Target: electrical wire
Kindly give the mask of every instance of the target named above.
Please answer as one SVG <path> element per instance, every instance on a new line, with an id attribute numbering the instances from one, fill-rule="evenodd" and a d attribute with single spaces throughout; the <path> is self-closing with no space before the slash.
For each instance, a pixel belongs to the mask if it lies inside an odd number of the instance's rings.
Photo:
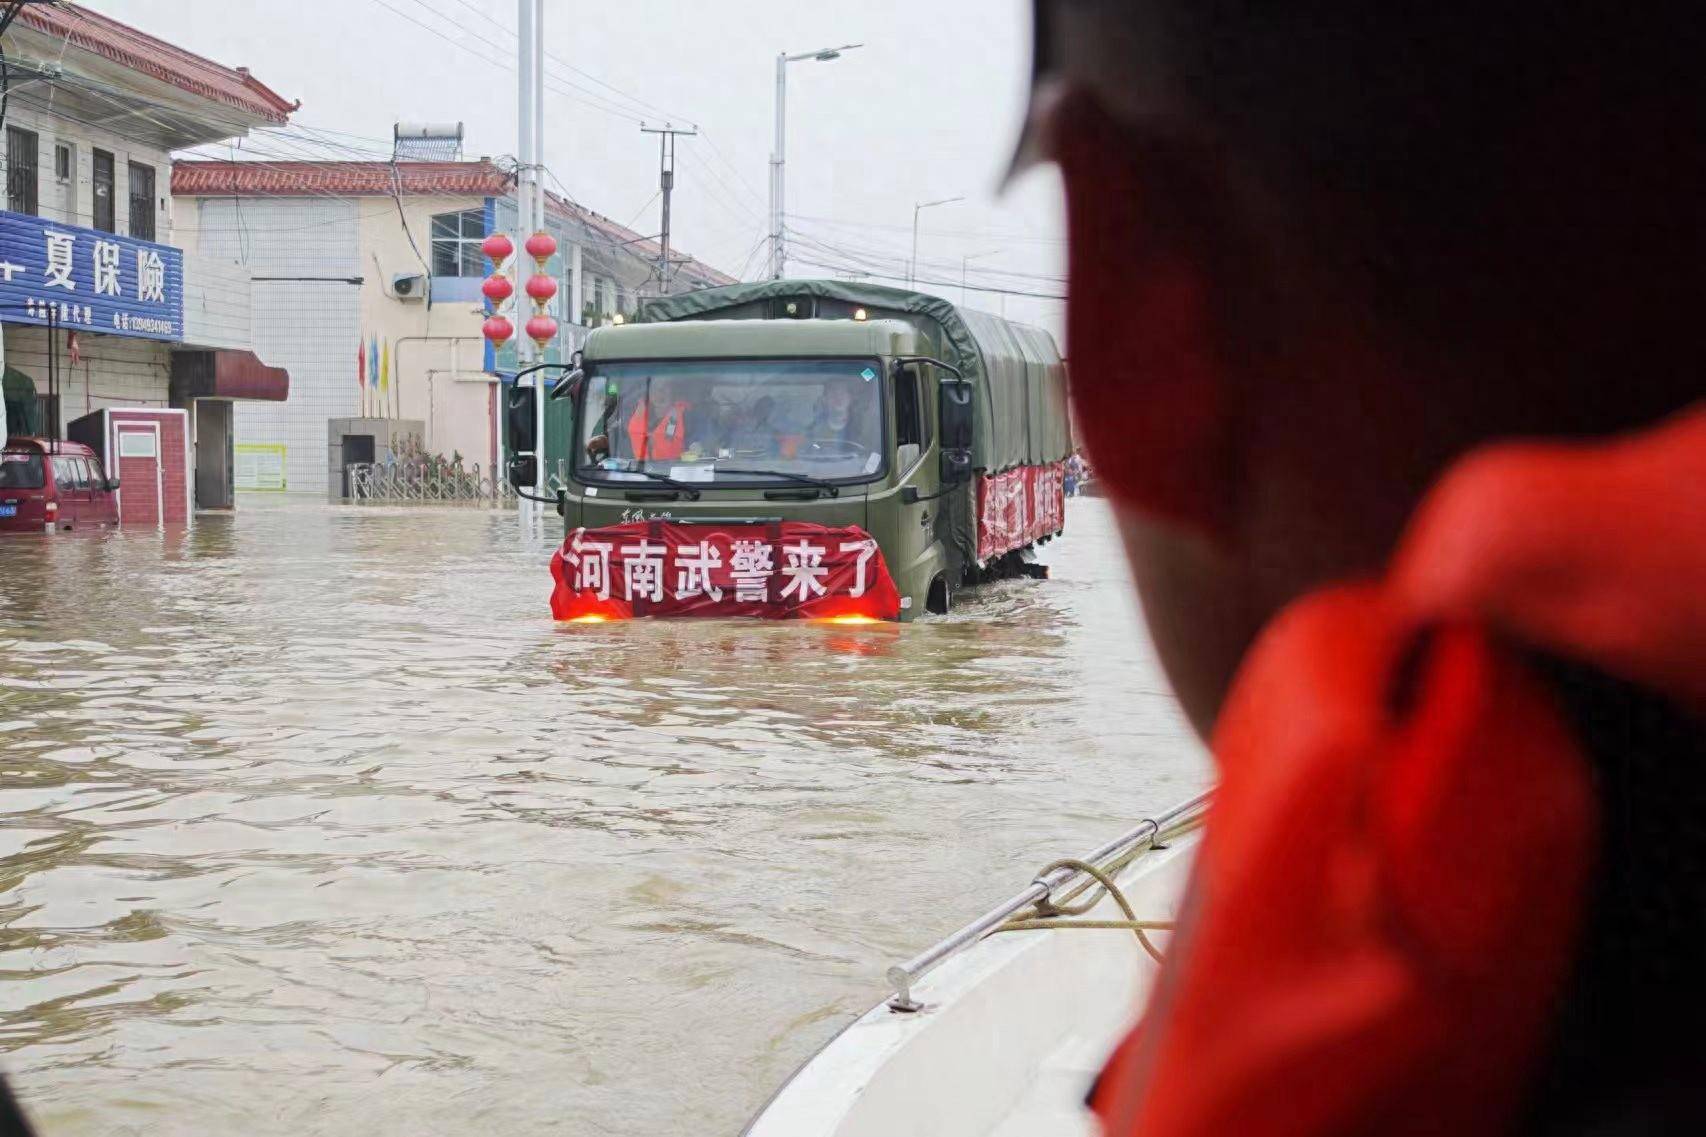
<path id="1" fill-rule="evenodd" d="M 787 231 L 788 241 L 853 264 L 863 271 L 889 279 L 907 279 L 917 268 L 902 258 L 883 255 L 874 255 L 866 251 L 850 249 L 820 241 L 794 231 Z M 984 270 L 979 277 L 980 282 L 986 276 L 997 275 L 1064 286 L 1065 281 L 1058 277 L 1035 274 Z M 977 288 L 981 291 L 1007 291 L 1015 295 L 1020 294 L 1019 290 L 996 287 L 988 287 L 980 283 Z M 935 281 L 946 286 L 960 288 L 962 281 Z M 1040 297 L 1052 298 L 1052 294 L 1034 293 Z M 938 269 L 956 267 L 936 265 Z M 970 276 L 968 272 L 963 275 L 969 283 Z"/>

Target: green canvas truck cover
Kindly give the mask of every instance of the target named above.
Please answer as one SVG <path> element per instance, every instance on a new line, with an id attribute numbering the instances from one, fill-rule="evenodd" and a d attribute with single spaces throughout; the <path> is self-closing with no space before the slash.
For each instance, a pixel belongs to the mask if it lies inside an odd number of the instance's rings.
<path id="1" fill-rule="evenodd" d="M 1018 466 L 1062 462 L 1072 451 L 1064 364 L 1048 332 L 985 313 L 961 309 L 938 297 L 901 288 L 847 281 L 777 280 L 728 286 L 648 301 L 637 316 L 640 322 L 723 319 L 851 318 L 855 308 L 864 308 L 869 319 L 903 319 L 921 331 L 941 359 L 958 367 L 977 388 L 973 465 L 990 475 Z"/>

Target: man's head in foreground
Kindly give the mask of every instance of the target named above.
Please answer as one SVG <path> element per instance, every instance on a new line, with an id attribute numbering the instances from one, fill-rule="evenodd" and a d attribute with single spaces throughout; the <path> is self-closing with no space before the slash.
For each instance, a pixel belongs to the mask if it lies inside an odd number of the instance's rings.
<path id="1" fill-rule="evenodd" d="M 1118 501 L 1152 632 L 1189 715 L 1205 731 L 1253 634 L 1283 604 L 1324 582 L 1378 572 L 1415 504 L 1447 463 L 1480 442 L 1512 436 L 1592 436 L 1655 421 L 1704 389 L 1699 307 L 1706 294 L 1706 84 L 1698 9 L 1665 1 L 1616 12 L 1590 5 L 1360 3 L 1349 0 L 1037 0 L 1037 89 L 1024 152 L 1058 161 L 1065 179 L 1071 240 L 1069 331 L 1075 397 L 1098 473 Z"/>

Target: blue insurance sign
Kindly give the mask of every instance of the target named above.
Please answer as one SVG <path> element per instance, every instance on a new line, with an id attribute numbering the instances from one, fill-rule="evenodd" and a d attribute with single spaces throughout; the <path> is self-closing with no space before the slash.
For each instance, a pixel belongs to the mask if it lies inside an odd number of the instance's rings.
<path id="1" fill-rule="evenodd" d="M 181 249 L 19 213 L 0 211 L 0 322 L 46 325 L 51 311 L 59 324 L 69 329 L 169 341 L 183 339 L 183 270 Z"/>

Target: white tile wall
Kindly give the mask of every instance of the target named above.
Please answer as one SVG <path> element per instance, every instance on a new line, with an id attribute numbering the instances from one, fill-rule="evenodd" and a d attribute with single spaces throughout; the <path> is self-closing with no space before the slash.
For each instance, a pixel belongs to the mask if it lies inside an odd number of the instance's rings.
<path id="1" fill-rule="evenodd" d="M 203 256 L 187 250 L 184 255 L 184 343 L 189 346 L 252 350 L 251 293 L 250 271 L 237 263 Z"/>
<path id="2" fill-rule="evenodd" d="M 255 281 L 252 293 L 253 350 L 267 363 L 290 371 L 290 396 L 286 403 L 237 402 L 235 418 L 235 442 L 285 444 L 287 489 L 323 494 L 327 488 L 327 420 L 361 413 L 353 369 L 360 333 L 359 287 L 343 283 Z M 180 222 L 197 225 L 200 255 L 210 260 L 236 262 L 257 276 L 361 276 L 358 248 L 358 202 L 351 199 L 317 198 L 180 198 L 176 204 Z"/>
<path id="3" fill-rule="evenodd" d="M 87 227 L 92 226 L 93 186 L 93 149 L 99 148 L 114 154 L 115 229 L 120 234 L 129 234 L 129 163 L 135 161 L 155 168 L 156 241 L 173 244 L 170 232 L 170 162 L 167 154 L 97 126 L 92 126 L 33 107 L 23 106 L 15 99 L 6 113 L 6 124 L 37 132 L 38 214 L 44 218 Z M 58 182 L 55 171 L 55 143 L 63 140 L 72 143 L 76 177 L 68 185 Z M 5 135 L 0 131 L 0 155 L 5 149 Z M 0 194 L 0 208 L 4 207 L 4 197 Z"/>

